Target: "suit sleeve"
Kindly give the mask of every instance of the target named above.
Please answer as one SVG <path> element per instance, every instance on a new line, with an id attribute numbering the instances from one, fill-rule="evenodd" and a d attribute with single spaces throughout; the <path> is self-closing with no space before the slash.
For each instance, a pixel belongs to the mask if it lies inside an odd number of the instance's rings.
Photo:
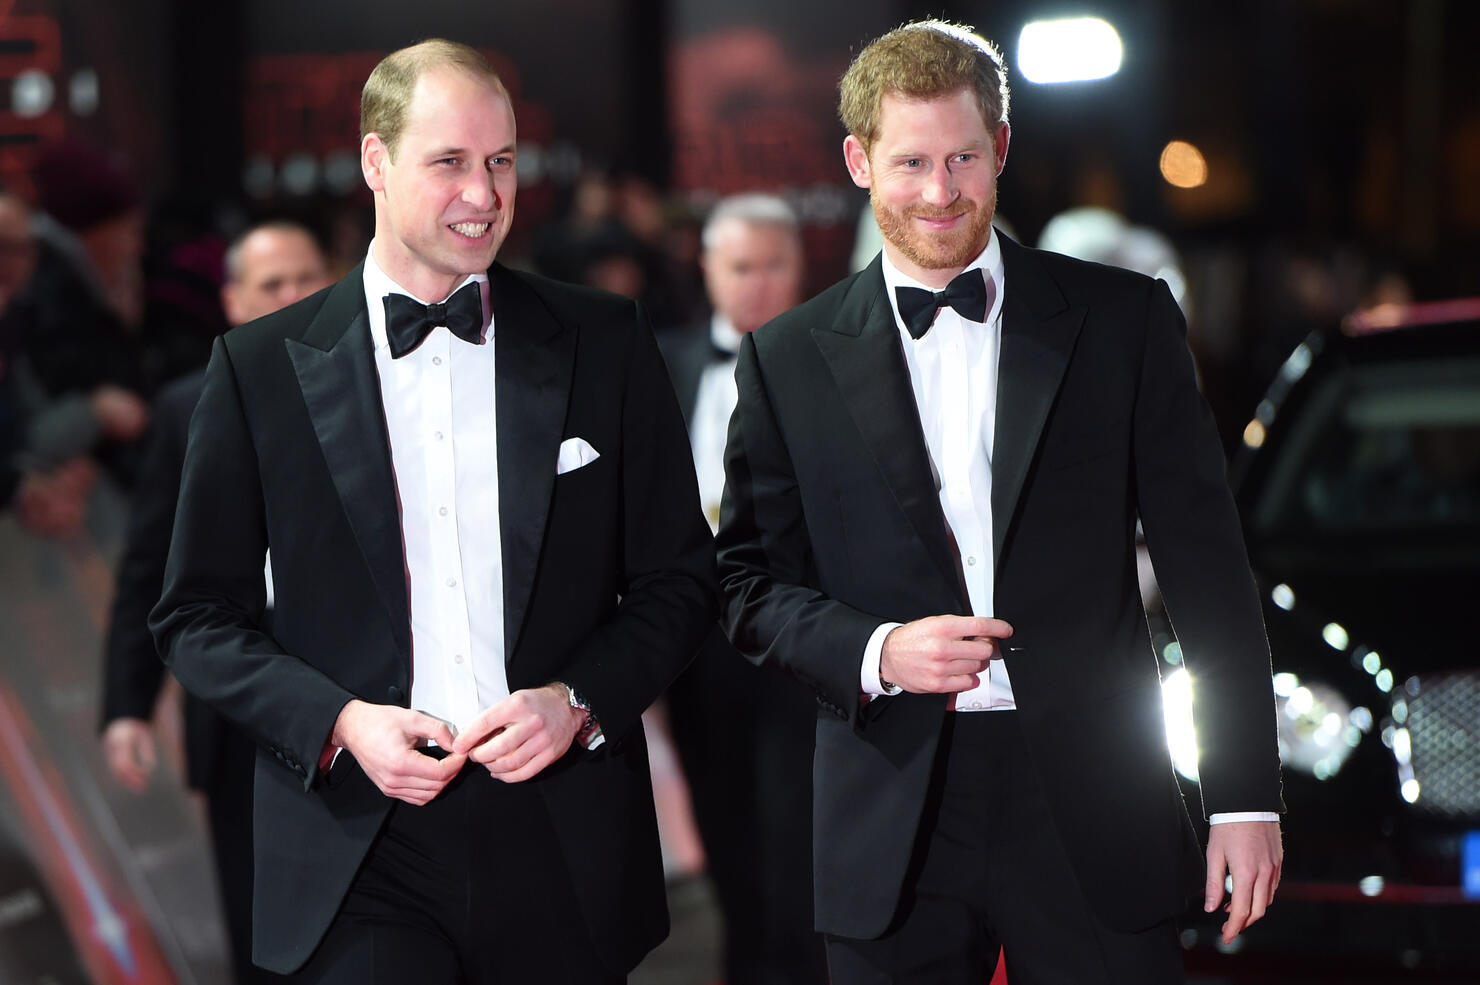
<path id="1" fill-rule="evenodd" d="M 1225 461 L 1208 406 L 1198 389 L 1183 318 L 1165 283 L 1156 280 L 1149 296 L 1143 357 L 1133 425 L 1135 476 L 1142 524 L 1156 574 L 1194 683 L 1194 716 L 1200 753 L 1199 774 L 1205 813 L 1282 810 L 1269 648 L 1236 510 L 1227 485 Z"/>
<path id="2" fill-rule="evenodd" d="M 623 546 L 622 594 L 617 613 L 579 645 L 560 678 L 587 698 L 608 740 L 619 739 L 637 723 L 642 714 L 686 666 L 715 621 L 718 607 L 715 581 L 713 539 L 699 504 L 696 479 L 686 429 L 661 357 L 646 320 L 639 313 L 633 330 L 622 403 L 621 517 Z"/>
<path id="3" fill-rule="evenodd" d="M 726 481 L 717 543 L 722 594 L 727 604 L 722 618 L 733 645 L 750 659 L 779 666 L 811 688 L 826 708 L 856 724 L 860 706 L 860 665 L 869 639 L 884 620 L 837 601 L 819 590 L 798 481 L 767 391 L 754 338 L 744 338 L 735 373 L 739 400 L 731 420 L 725 456 Z"/>
<path id="4" fill-rule="evenodd" d="M 162 598 L 150 615 L 150 627 L 161 655 L 187 690 L 238 724 L 310 787 L 317 777 L 317 761 L 340 710 L 354 695 L 308 664 L 286 652 L 260 627 L 266 601 L 263 566 L 268 545 L 265 512 L 254 442 L 243 407 L 230 353 L 223 339 L 216 340 L 199 402 L 192 420 Z"/>
<path id="5" fill-rule="evenodd" d="M 148 628 L 148 614 L 161 595 L 188 433 L 188 422 L 198 388 L 187 386 L 166 392 L 154 409 L 154 423 L 143 457 L 130 511 L 125 550 L 118 571 L 104 658 L 102 726 L 120 718 L 150 719 L 165 671 Z"/>

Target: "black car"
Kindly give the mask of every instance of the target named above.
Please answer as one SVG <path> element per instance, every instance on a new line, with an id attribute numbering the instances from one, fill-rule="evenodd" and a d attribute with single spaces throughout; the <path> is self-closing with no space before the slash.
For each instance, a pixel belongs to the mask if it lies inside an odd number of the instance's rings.
<path id="1" fill-rule="evenodd" d="M 1288 358 L 1248 426 L 1231 478 L 1263 604 L 1273 657 L 1286 802 L 1284 875 L 1276 906 L 1235 946 L 1268 954 L 1352 956 L 1370 968 L 1480 969 L 1480 299 L 1381 309 L 1349 318 L 1341 327 L 1309 336 Z M 1195 755 L 1184 718 L 1190 690 L 1170 628 L 1153 613 L 1154 636 L 1165 661 L 1169 734 L 1180 770 L 1194 774 Z M 1183 936 L 1194 949 L 1213 945 L 1213 934 Z"/>

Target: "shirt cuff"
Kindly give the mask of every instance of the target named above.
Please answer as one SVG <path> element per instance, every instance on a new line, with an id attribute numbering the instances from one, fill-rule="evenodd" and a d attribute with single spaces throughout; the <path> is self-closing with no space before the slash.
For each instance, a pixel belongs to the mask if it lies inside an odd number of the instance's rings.
<path id="1" fill-rule="evenodd" d="M 883 642 L 886 636 L 894 629 L 903 624 L 895 622 L 881 624 L 873 633 L 866 644 L 863 654 L 860 675 L 860 687 L 863 694 L 875 696 L 896 695 L 902 690 L 897 686 L 886 687 L 880 678 L 880 668 Z"/>
<path id="2" fill-rule="evenodd" d="M 601 726 L 593 714 L 588 719 L 588 724 L 579 731 L 575 741 L 587 751 L 593 751 L 605 744 L 605 738 Z"/>
<path id="3" fill-rule="evenodd" d="M 1224 823 L 1257 821 L 1262 822 L 1278 822 L 1280 818 L 1279 813 L 1269 812 L 1223 812 L 1209 815 L 1210 826 Z"/>

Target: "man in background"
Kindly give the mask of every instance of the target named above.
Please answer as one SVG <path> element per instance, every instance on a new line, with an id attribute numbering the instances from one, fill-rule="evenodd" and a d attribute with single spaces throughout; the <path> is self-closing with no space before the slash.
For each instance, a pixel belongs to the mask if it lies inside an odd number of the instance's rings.
<path id="1" fill-rule="evenodd" d="M 148 612 L 160 598 L 185 455 L 189 422 L 204 383 L 202 370 L 166 385 L 158 396 L 132 502 L 127 540 L 119 571 L 104 658 L 102 742 L 106 762 L 115 779 L 135 793 L 144 792 L 159 759 L 151 718 L 166 675 L 147 627 Z M 275 978 L 251 964 L 252 833 L 251 826 L 253 742 L 201 702 L 189 697 L 185 702 L 184 750 L 189 787 L 205 794 L 217 872 L 238 984 Z M 230 325 L 241 325 L 277 310 L 329 285 L 325 256 L 310 231 L 294 223 L 274 220 L 251 227 L 227 248 L 221 302 Z"/>
<path id="2" fill-rule="evenodd" d="M 810 816 L 812 735 L 817 710 L 809 692 L 795 681 L 762 672 L 734 650 L 720 631 L 711 634 L 694 662 L 670 690 L 666 708 L 685 769 L 725 927 L 724 968 L 727 985 L 816 985 L 827 973 L 820 938 L 812 928 Z M 742 194 L 719 201 L 703 226 L 701 263 L 712 316 L 691 331 L 667 337 L 664 353 L 688 424 L 702 502 L 712 524 L 717 524 L 724 479 L 723 458 L 726 430 L 737 399 L 733 373 L 741 338 L 800 301 L 804 270 L 802 243 L 796 215 L 781 198 L 764 194 Z"/>

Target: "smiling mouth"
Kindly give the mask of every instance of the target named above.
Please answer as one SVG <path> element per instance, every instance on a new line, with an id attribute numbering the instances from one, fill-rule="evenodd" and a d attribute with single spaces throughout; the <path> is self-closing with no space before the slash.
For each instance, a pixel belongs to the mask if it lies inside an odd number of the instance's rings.
<path id="1" fill-rule="evenodd" d="M 453 231 L 467 238 L 476 239 L 483 237 L 491 226 L 491 222 L 462 222 L 449 225 Z"/>

